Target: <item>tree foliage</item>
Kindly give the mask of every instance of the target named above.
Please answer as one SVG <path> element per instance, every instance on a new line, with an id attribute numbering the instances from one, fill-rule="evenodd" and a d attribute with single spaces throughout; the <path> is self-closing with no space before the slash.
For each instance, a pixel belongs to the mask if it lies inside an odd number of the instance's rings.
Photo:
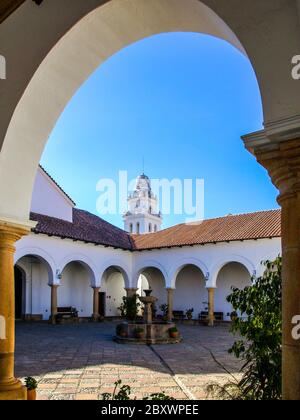
<path id="1" fill-rule="evenodd" d="M 117 380 L 119 381 L 115 382 L 115 387 L 113 393 L 106 393 L 102 394 L 102 400 L 131 400 L 131 387 L 127 385 L 122 385 L 122 380 Z M 143 398 L 143 400 L 174 400 L 174 398 L 167 395 L 163 392 L 159 393 L 152 394 L 148 397 Z"/>
<path id="2" fill-rule="evenodd" d="M 232 288 L 232 294 L 226 298 L 239 315 L 232 323 L 232 332 L 241 336 L 241 340 L 235 342 L 229 352 L 242 359 L 244 363 L 242 368 L 243 376 L 238 385 L 240 391 L 238 399 L 265 400 L 281 399 L 281 382 L 282 374 L 281 370 L 282 336 L 282 283 L 281 276 L 282 262 L 279 256 L 274 262 L 265 261 L 265 271 L 262 277 L 253 278 L 253 284 L 243 290 Z"/>

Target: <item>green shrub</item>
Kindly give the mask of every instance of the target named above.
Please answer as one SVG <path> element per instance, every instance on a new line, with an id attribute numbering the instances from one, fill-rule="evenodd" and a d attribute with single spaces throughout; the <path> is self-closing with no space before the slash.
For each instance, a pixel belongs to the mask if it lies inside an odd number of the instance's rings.
<path id="1" fill-rule="evenodd" d="M 242 368 L 243 376 L 238 385 L 240 392 L 240 399 L 263 400 L 275 400 L 281 398 L 282 367 L 282 283 L 281 275 L 282 261 L 279 256 L 274 262 L 265 261 L 265 271 L 262 277 L 254 278 L 251 286 L 241 290 L 233 288 L 232 293 L 226 300 L 233 306 L 234 311 L 241 314 L 232 320 L 232 332 L 241 336 L 243 339 L 235 342 L 229 352 L 242 359 L 244 363 Z"/>
<path id="2" fill-rule="evenodd" d="M 178 333 L 178 331 L 177 327 L 173 327 L 169 329 L 169 333 Z"/>
<path id="3" fill-rule="evenodd" d="M 35 390 L 38 386 L 38 384 L 36 380 L 32 377 L 26 377 L 25 380 L 25 385 L 28 390 Z"/>
<path id="4" fill-rule="evenodd" d="M 122 385 L 122 381 L 120 380 L 116 382 L 115 383 L 115 387 L 113 393 L 106 393 L 102 394 L 102 400 L 130 400 L 131 391 L 131 387 L 127 385 Z M 151 394 L 149 398 L 148 396 L 142 400 L 174 400 L 174 398 L 167 396 L 164 392 L 162 393 Z"/>
<path id="5" fill-rule="evenodd" d="M 126 318 L 127 320 L 134 321 L 136 320 L 141 304 L 139 301 L 138 295 L 134 294 L 136 295 L 134 295 L 130 297 L 123 297 L 123 302 L 119 308 L 122 317 Z"/>

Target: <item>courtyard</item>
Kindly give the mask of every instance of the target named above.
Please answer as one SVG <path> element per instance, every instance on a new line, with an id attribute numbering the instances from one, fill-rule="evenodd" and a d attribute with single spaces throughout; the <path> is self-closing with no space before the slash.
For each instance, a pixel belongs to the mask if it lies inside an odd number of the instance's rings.
<path id="1" fill-rule="evenodd" d="M 15 363 L 16 375 L 23 379 L 27 376 L 34 376 L 38 381 L 38 400 L 102 400 L 102 394 L 113 391 L 115 381 L 120 380 L 131 387 L 133 398 L 141 399 L 153 393 L 163 392 L 177 399 L 201 400 L 207 398 L 206 386 L 212 383 L 224 383 L 230 378 L 213 358 L 211 354 L 229 371 L 237 376 L 239 369 L 239 362 L 227 352 L 234 340 L 227 326 L 219 326 L 212 328 L 195 325 L 179 325 L 183 338 L 183 343 L 175 345 L 140 346 L 116 344 L 112 339 L 116 325 L 113 321 L 102 323 L 85 323 L 53 326 L 46 323 L 16 323 L 16 354 Z"/>

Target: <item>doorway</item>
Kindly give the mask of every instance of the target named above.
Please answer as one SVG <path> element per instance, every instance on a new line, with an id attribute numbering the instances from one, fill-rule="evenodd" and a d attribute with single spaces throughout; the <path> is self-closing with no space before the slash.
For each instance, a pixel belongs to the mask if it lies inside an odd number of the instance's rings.
<path id="1" fill-rule="evenodd" d="M 15 319 L 18 320 L 24 319 L 25 315 L 25 284 L 25 275 L 23 271 L 18 267 L 17 266 L 14 268 L 15 280 Z"/>
<path id="2" fill-rule="evenodd" d="M 99 292 L 99 316 L 102 318 L 106 317 L 105 316 L 106 294 L 105 292 Z"/>

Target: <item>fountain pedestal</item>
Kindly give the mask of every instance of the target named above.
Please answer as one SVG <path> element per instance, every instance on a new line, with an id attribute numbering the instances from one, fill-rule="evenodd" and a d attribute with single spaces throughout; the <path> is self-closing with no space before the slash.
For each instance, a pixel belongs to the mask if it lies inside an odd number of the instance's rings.
<path id="1" fill-rule="evenodd" d="M 146 296 L 139 297 L 140 301 L 144 304 L 144 312 L 143 321 L 139 322 L 131 322 L 120 324 L 117 328 L 118 333 L 114 339 L 119 343 L 136 344 L 173 344 L 178 343 L 182 340 L 179 334 L 178 338 L 171 338 L 169 331 L 172 328 L 176 327 L 175 323 L 169 322 L 159 322 L 153 321 L 153 306 L 157 299 L 151 295 L 152 290 L 145 290 Z M 143 331 L 142 337 L 137 338 L 135 333 L 137 329 Z"/>

